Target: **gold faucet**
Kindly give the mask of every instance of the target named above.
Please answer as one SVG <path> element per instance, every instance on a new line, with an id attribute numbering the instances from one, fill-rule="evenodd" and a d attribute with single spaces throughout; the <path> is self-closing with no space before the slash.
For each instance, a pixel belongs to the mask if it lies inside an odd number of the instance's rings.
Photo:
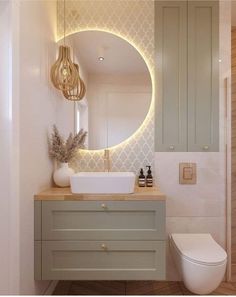
<path id="1" fill-rule="evenodd" d="M 106 149 L 104 151 L 104 170 L 105 172 L 109 172 L 110 170 L 110 164 L 109 151 L 110 150 Z"/>

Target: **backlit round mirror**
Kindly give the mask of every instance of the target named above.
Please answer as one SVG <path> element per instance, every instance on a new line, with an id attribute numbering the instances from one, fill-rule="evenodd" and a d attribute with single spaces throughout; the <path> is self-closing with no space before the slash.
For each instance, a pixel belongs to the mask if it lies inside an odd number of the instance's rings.
<path id="1" fill-rule="evenodd" d="M 76 131 L 83 129 L 89 133 L 86 142 L 86 148 L 93 150 L 108 148 L 116 145 L 122 142 L 131 136 L 142 124 L 146 117 L 150 107 L 152 94 L 152 86 L 150 74 L 147 66 L 144 60 L 138 51 L 129 43 L 125 40 L 113 34 L 101 31 L 83 31 L 71 35 L 66 38 L 66 43 L 73 48 L 73 52 L 74 62 L 78 63 L 80 74 L 86 86 L 86 95 L 81 101 L 74 103 L 65 99 L 63 103 L 64 106 L 60 112 L 59 121 L 59 128 L 63 126 L 65 133 L 65 127 L 73 126 Z M 71 106 L 73 106 L 73 113 L 72 111 Z"/>

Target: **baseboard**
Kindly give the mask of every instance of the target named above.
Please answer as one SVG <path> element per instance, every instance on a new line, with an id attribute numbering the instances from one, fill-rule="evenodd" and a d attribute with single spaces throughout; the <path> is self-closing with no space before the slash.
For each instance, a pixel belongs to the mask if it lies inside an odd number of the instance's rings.
<path id="1" fill-rule="evenodd" d="M 58 281 L 51 281 L 49 285 L 46 289 L 43 295 L 52 295 L 52 294 L 54 291 L 58 283 Z"/>

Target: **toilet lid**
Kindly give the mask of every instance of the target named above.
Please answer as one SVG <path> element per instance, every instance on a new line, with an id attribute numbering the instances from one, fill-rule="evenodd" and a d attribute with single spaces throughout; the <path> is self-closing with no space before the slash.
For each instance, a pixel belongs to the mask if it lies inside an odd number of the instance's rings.
<path id="1" fill-rule="evenodd" d="M 210 234 L 172 234 L 171 237 L 176 247 L 180 253 L 191 261 L 201 264 L 209 265 L 220 264 L 226 261 L 227 255 L 223 248 L 214 240 Z"/>

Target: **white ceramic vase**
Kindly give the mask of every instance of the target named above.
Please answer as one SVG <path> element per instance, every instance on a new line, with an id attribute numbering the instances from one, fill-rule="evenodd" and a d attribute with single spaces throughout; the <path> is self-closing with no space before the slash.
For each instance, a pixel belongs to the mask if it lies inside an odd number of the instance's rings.
<path id="1" fill-rule="evenodd" d="M 66 187 L 70 186 L 70 176 L 75 173 L 73 169 L 69 167 L 68 163 L 61 163 L 59 168 L 54 171 L 53 178 L 56 185 L 60 187 Z"/>

